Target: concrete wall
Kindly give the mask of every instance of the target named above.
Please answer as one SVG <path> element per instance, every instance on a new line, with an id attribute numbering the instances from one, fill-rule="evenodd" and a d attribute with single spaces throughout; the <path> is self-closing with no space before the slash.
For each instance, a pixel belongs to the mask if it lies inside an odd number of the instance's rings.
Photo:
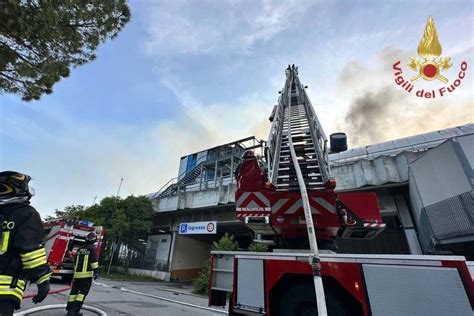
<path id="1" fill-rule="evenodd" d="M 178 279 L 182 281 L 195 279 L 202 267 L 204 261 L 210 258 L 210 243 L 205 242 L 181 235 L 176 234 L 171 264 L 171 278 Z"/>
<path id="2" fill-rule="evenodd" d="M 153 200 L 153 207 L 156 212 L 163 212 L 197 208 L 216 206 L 235 202 L 235 197 L 236 183 L 219 185 L 215 188 L 212 186 L 207 189 L 199 191 L 190 191 L 160 199 Z"/>
<path id="3" fill-rule="evenodd" d="M 140 269 L 130 268 L 128 270 L 130 274 L 140 275 L 147 276 L 160 280 L 166 281 L 170 281 L 171 272 L 157 271 Z"/>

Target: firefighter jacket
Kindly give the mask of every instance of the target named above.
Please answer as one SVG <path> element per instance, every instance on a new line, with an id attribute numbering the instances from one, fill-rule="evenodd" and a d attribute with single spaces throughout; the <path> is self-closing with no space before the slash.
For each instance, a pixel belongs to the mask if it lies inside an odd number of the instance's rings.
<path id="1" fill-rule="evenodd" d="M 92 245 L 84 245 L 79 248 L 76 253 L 75 262 L 74 275 L 74 279 L 92 278 L 99 265 L 97 259 L 96 248 Z"/>
<path id="2" fill-rule="evenodd" d="M 49 281 L 51 275 L 51 271 L 47 263 L 45 250 L 43 246 L 44 231 L 41 219 L 37 211 L 27 203 L 12 203 L 0 205 L 0 223 L 2 223 L 0 233 L 0 300 L 12 300 L 16 302 L 18 308 L 21 301 L 26 285 L 26 281 L 34 282 L 38 284 Z"/>

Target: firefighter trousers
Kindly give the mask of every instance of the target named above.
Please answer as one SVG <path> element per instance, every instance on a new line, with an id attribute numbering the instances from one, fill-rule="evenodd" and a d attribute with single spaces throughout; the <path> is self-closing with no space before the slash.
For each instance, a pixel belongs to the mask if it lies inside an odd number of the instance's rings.
<path id="1" fill-rule="evenodd" d="M 88 293 L 92 284 L 92 278 L 81 278 L 79 279 L 73 279 L 73 283 L 68 300 L 66 309 L 68 312 L 75 313 L 79 312 Z"/>
<path id="2" fill-rule="evenodd" d="M 13 315 L 14 310 L 16 303 L 16 302 L 8 300 L 0 300 L 0 316 L 9 316 Z"/>

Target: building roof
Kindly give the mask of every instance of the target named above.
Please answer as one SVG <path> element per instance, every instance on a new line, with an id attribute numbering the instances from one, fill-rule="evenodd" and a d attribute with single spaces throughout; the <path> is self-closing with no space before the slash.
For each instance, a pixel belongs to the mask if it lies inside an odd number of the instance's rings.
<path id="1" fill-rule="evenodd" d="M 419 151 L 423 151 L 436 146 L 447 139 L 468 134 L 474 134 L 474 123 L 469 123 L 469 124 L 421 134 L 380 143 L 351 149 L 344 152 L 329 155 L 329 159 L 332 165 L 344 164 L 349 162 L 366 158 L 375 158 L 379 156 L 394 155 L 401 152 L 406 151 L 414 152 Z"/>
<path id="2" fill-rule="evenodd" d="M 409 164 L 423 154 L 429 149 L 437 146 L 444 141 L 453 137 L 471 134 L 474 134 L 474 124 L 470 123 L 465 125 L 417 135 L 367 146 L 351 149 L 345 152 L 329 155 L 332 176 L 336 178 L 337 187 L 336 191 L 351 190 L 364 187 L 368 187 L 392 184 L 400 184 L 408 181 L 408 168 Z"/>

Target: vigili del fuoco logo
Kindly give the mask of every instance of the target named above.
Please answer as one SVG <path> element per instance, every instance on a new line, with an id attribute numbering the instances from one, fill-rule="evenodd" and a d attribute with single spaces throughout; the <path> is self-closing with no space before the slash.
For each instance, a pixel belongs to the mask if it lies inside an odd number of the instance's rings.
<path id="1" fill-rule="evenodd" d="M 408 67 L 414 72 L 409 79 L 403 76 L 404 73 L 401 67 L 401 60 L 394 63 L 392 67 L 394 72 L 395 79 L 395 83 L 405 90 L 408 93 L 414 93 L 417 97 L 426 98 L 435 98 L 442 97 L 453 92 L 461 85 L 462 81 L 465 77 L 468 66 L 467 61 L 462 61 L 458 68 L 457 76 L 452 82 L 442 73 L 452 67 L 451 58 L 446 56 L 442 56 L 442 49 L 434 23 L 433 19 L 430 15 L 426 25 L 423 36 L 418 46 L 417 52 L 420 58 L 414 57 L 409 58 Z M 421 79 L 434 82 L 433 84 L 439 83 L 431 89 L 416 89 L 415 83 Z"/>

